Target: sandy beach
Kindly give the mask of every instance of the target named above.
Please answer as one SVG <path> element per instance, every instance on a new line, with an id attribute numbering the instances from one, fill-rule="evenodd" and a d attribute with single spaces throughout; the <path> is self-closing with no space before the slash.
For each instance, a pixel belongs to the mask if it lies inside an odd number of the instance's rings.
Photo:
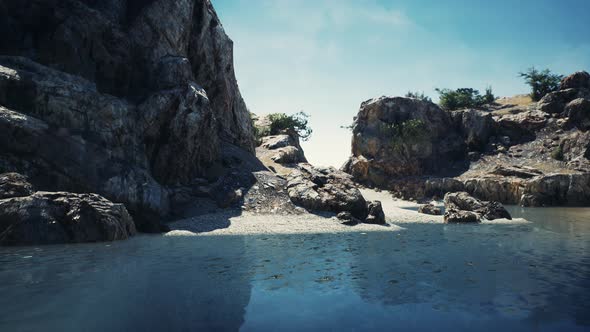
<path id="1" fill-rule="evenodd" d="M 381 201 L 388 225 L 360 224 L 354 227 L 342 225 L 340 221 L 329 214 L 321 215 L 306 213 L 295 215 L 256 214 L 248 212 L 233 213 L 227 212 L 213 213 L 179 220 L 169 224 L 172 231 L 165 236 L 211 236 L 261 234 L 293 234 L 326 233 L 375 232 L 393 232 L 403 230 L 403 223 L 444 223 L 443 216 L 435 216 L 418 213 L 416 210 L 420 204 L 414 202 L 395 199 L 386 191 L 377 191 L 370 189 L 361 189 L 363 196 L 368 200 L 377 200 Z M 525 219 L 517 218 L 511 220 L 500 219 L 492 221 L 484 221 L 483 223 L 505 224 L 528 223 Z M 442 202 L 432 202 L 436 205 L 442 206 Z"/>

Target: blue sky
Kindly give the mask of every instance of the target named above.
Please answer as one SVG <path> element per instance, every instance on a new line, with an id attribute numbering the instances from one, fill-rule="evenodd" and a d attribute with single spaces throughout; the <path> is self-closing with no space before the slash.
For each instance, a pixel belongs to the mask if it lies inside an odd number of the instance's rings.
<path id="1" fill-rule="evenodd" d="M 313 164 L 341 166 L 350 153 L 350 132 L 339 127 L 351 123 L 362 101 L 384 95 L 402 95 L 409 91 L 422 91 L 435 98 L 434 88 L 451 88 L 472 87 L 482 90 L 490 84 L 498 96 L 507 96 L 529 92 L 517 73 L 533 65 L 566 74 L 582 69 L 590 70 L 590 0 L 465 1 L 461 0 L 448 1 L 323 0 L 212 0 L 226 31 L 234 41 L 236 74 L 243 95 L 251 111 L 260 114 L 279 112 L 293 113 L 302 110 L 310 114 L 314 135 L 303 145 L 308 158 Z"/>

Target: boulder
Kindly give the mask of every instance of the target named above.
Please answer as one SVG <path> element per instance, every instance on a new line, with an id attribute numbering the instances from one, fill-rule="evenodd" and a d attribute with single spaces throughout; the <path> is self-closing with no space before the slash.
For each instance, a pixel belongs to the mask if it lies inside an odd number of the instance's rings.
<path id="1" fill-rule="evenodd" d="M 437 207 L 432 204 L 425 204 L 427 205 L 422 205 L 418 208 L 418 212 L 423 214 L 434 215 L 442 215 L 442 213 L 441 209 Z"/>
<path id="2" fill-rule="evenodd" d="M 29 195 L 33 194 L 33 187 L 28 181 L 25 176 L 17 173 L 7 173 L 3 174 L 0 174 L 0 199 L 4 199 L 8 198 L 29 196 Z"/>
<path id="3" fill-rule="evenodd" d="M 346 212 L 341 212 L 337 214 L 337 219 L 341 220 L 344 225 L 350 226 L 354 226 L 360 223 L 361 223 L 361 221 L 350 213 L 345 211 Z"/>
<path id="4" fill-rule="evenodd" d="M 585 131 L 590 130 L 590 99 L 578 98 L 568 103 L 565 108 L 565 113 L 569 118 L 569 123 L 581 130 Z"/>
<path id="5" fill-rule="evenodd" d="M 450 167 L 458 160 L 463 160 L 466 154 L 466 147 L 463 139 L 457 131 L 450 130 L 454 125 L 450 115 L 432 103 L 410 98 L 400 98 L 382 97 L 366 101 L 362 104 L 353 126 L 352 156 L 343 167 L 344 171 L 352 175 L 358 181 L 381 186 L 387 186 L 387 182 L 392 178 L 397 177 L 439 173 Z"/>
<path id="6" fill-rule="evenodd" d="M 122 204 L 115 204 L 98 195 L 90 194 L 77 194 L 61 192 L 39 192 L 25 197 L 16 197 L 0 200 L 0 245 L 32 245 L 110 241 L 126 239 L 137 232 L 132 218 Z"/>
<path id="7" fill-rule="evenodd" d="M 579 89 L 573 88 L 567 88 L 547 94 L 538 102 L 538 108 L 542 111 L 548 113 L 560 113 L 564 112 L 566 105 L 572 101 L 576 99 L 581 98 L 590 99 L 590 89 L 584 88 Z"/>
<path id="8" fill-rule="evenodd" d="M 483 218 L 490 220 L 500 219 L 504 218 L 508 219 L 512 219 L 507 210 L 498 202 L 487 202 L 479 200 L 471 196 L 466 192 L 459 192 L 457 193 L 447 193 L 444 198 L 445 210 L 445 221 L 450 222 L 473 222 L 473 213 L 478 217 L 475 221 L 479 221 Z"/>
<path id="9" fill-rule="evenodd" d="M 333 168 L 316 168 L 308 164 L 299 164 L 287 178 L 287 188 L 289 197 L 293 203 L 309 210 L 326 211 L 338 213 L 343 212 L 350 212 L 352 216 L 361 220 L 365 220 L 369 213 L 366 201 L 354 184 L 350 176 Z"/>
<path id="10" fill-rule="evenodd" d="M 447 223 L 476 223 L 481 222 L 480 216 L 476 213 L 469 211 L 460 210 L 454 209 L 450 209 L 445 212 L 444 217 L 444 221 Z"/>
<path id="11" fill-rule="evenodd" d="M 580 71 L 566 77 L 561 81 L 560 88 L 563 89 L 579 89 L 581 88 L 590 89 L 590 74 L 585 71 Z"/>
<path id="12" fill-rule="evenodd" d="M 382 207 L 382 203 L 379 201 L 370 201 L 367 205 L 368 211 L 368 215 L 366 219 L 365 218 L 365 223 L 372 224 L 386 224 L 385 214 L 384 213 Z"/>

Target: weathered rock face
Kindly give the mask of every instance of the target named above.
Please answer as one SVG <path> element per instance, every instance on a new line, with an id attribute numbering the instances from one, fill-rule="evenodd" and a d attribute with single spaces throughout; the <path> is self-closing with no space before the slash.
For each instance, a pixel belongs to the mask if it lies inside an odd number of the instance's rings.
<path id="1" fill-rule="evenodd" d="M 441 215 L 442 213 L 441 209 L 431 204 L 427 204 L 425 205 L 421 205 L 418 210 L 419 213 L 431 215 Z"/>
<path id="2" fill-rule="evenodd" d="M 138 228 L 143 231 L 160 231 L 159 219 L 168 213 L 170 204 L 170 186 L 190 185 L 195 178 L 209 177 L 221 158 L 221 141 L 253 153 L 253 137 L 249 114 L 239 92 L 233 69 L 232 43 L 225 33 L 209 0 L 152 0 L 148 1 L 122 0 L 39 0 L 27 1 L 7 0 L 0 3 L 0 31 L 3 37 L 0 46 L 0 95 L 0 172 L 22 172 L 40 189 L 51 191 L 94 192 L 126 205 L 136 218 Z"/>
<path id="3" fill-rule="evenodd" d="M 299 164 L 296 169 L 288 176 L 287 181 L 288 194 L 292 202 L 309 210 L 322 211 L 328 211 L 337 213 L 342 212 L 350 212 L 356 219 L 365 220 L 369 213 L 367 203 L 361 193 L 354 185 L 349 175 L 332 168 L 315 168 L 308 164 Z"/>
<path id="4" fill-rule="evenodd" d="M 270 156 L 270 159 L 279 164 L 290 164 L 305 163 L 307 162 L 303 150 L 300 145 L 298 136 L 295 134 L 285 134 L 283 135 L 267 136 L 262 138 L 262 143 L 259 148 L 259 154 L 266 154 Z"/>
<path id="5" fill-rule="evenodd" d="M 489 220 L 502 219 L 512 219 L 510 215 L 502 205 L 500 202 L 485 202 L 474 198 L 465 192 L 460 192 L 456 193 L 449 193 L 444 196 L 445 212 L 445 222 L 453 223 L 456 222 L 480 222 L 482 218 Z"/>
<path id="6" fill-rule="evenodd" d="M 352 175 L 357 181 L 375 184 L 386 184 L 391 177 L 405 176 L 440 173 L 453 166 L 455 161 L 463 159 L 466 153 L 466 149 L 464 141 L 458 133 L 448 129 L 454 127 L 450 115 L 432 103 L 409 98 L 394 98 L 382 97 L 364 102 L 355 120 L 353 127 L 352 156 L 347 163 L 343 166 L 343 170 Z"/>
<path id="7" fill-rule="evenodd" d="M 6 173 L 4 174 L 0 174 L 0 199 L 29 196 L 33 193 L 33 189 L 32 185 L 28 182 L 26 178 L 20 174 L 16 173 Z"/>
<path id="8" fill-rule="evenodd" d="M 590 74 L 585 71 L 580 71 L 564 78 L 561 83 L 560 86 L 561 89 L 579 89 L 581 88 L 590 89 Z"/>
<path id="9" fill-rule="evenodd" d="M 365 218 L 365 223 L 374 224 L 385 224 L 386 222 L 385 216 L 384 212 L 382 208 L 382 203 L 379 201 L 370 201 L 367 206 L 369 213 L 366 219 Z"/>
<path id="10" fill-rule="evenodd" d="M 392 191 L 395 196 L 410 200 L 434 197 L 441 197 L 450 192 L 465 191 L 477 198 L 507 204 L 519 204 L 527 206 L 590 206 L 590 182 L 590 90 L 587 83 L 588 73 L 579 72 L 564 79 L 561 90 L 548 94 L 538 103 L 524 102 L 522 97 L 501 99 L 481 110 L 463 110 L 444 112 L 441 116 L 430 104 L 403 98 L 381 98 L 364 103 L 355 122 L 353 141 L 353 155 L 342 169 L 353 175 L 355 180 Z M 412 118 L 421 120 L 439 143 L 403 137 L 404 144 L 385 134 L 391 126 L 399 132 L 399 124 L 405 121 L 406 108 L 414 111 Z M 436 144 L 445 147 L 457 147 L 455 154 L 439 155 L 432 153 Z M 435 167 L 427 168 L 428 163 L 416 156 L 429 155 L 435 163 Z M 420 147 L 421 154 L 413 152 L 411 146 Z M 429 119 L 424 119 L 422 114 L 427 114 Z M 450 121 L 440 120 L 450 116 Z M 510 105 L 510 100 L 517 102 Z"/>
<path id="11" fill-rule="evenodd" d="M 452 119 L 456 122 L 456 126 L 458 127 L 464 138 L 468 148 L 473 151 L 484 151 L 490 138 L 496 134 L 496 126 L 491 113 L 477 110 L 467 109 L 469 110 L 464 110 L 452 112 L 451 115 Z"/>
<path id="12" fill-rule="evenodd" d="M 0 245 L 30 245 L 108 241 L 120 240 L 128 238 L 136 233 L 135 224 L 123 204 L 115 204 L 98 195 L 92 194 L 75 194 L 63 192 L 39 192 L 33 193 L 33 186 L 21 175 L 16 173 L 0 174 L 0 191 L 2 195 L 0 199 Z"/>

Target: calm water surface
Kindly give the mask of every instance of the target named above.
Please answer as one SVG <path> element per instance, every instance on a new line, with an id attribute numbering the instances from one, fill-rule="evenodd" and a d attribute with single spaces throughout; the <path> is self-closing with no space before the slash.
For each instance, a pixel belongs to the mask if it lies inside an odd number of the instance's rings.
<path id="1" fill-rule="evenodd" d="M 435 331 L 590 331 L 590 209 L 523 209 L 511 207 L 511 214 L 534 221 L 527 224 L 439 225 L 403 224 L 404 231 L 383 233 L 223 237 L 178 237 L 144 236 L 118 243 L 22 248 L 0 248 L 0 331 L 201 331 L 212 330 L 279 331 L 325 330 L 344 331 L 367 330 L 377 331 L 400 330 Z"/>

